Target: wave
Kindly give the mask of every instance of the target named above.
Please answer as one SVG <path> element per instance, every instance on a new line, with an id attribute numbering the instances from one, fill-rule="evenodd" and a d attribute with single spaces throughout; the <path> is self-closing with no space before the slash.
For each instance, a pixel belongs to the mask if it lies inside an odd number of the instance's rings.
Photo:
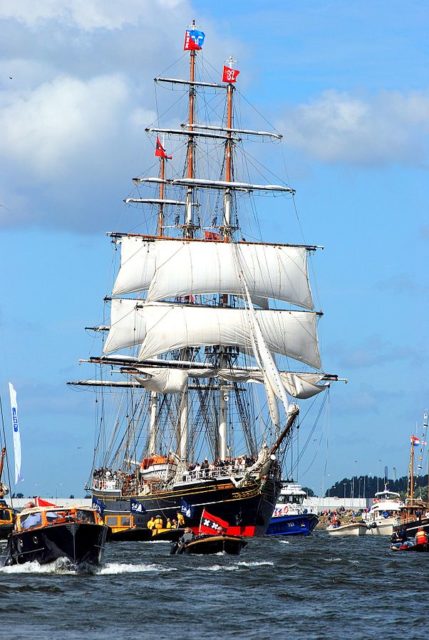
<path id="1" fill-rule="evenodd" d="M 216 564 L 211 566 L 201 567 L 194 567 L 191 569 L 198 571 L 237 571 L 243 568 L 248 568 L 262 566 L 274 566 L 274 562 L 264 561 L 259 562 L 255 561 L 256 562 L 241 562 L 235 563 L 231 565 L 222 565 Z"/>

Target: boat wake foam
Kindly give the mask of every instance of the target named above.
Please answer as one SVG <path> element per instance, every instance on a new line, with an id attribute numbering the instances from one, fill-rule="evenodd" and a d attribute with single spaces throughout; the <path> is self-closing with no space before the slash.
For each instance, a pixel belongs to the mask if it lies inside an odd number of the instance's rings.
<path id="1" fill-rule="evenodd" d="M 156 573 L 164 572 L 177 571 L 177 569 L 169 567 L 168 568 L 155 564 L 136 564 L 110 563 L 105 563 L 107 564 L 97 570 L 97 575 L 112 575 L 129 573 L 152 572 L 158 572 Z"/>
<path id="2" fill-rule="evenodd" d="M 66 575 L 64 574 L 74 575 L 79 572 L 70 565 L 68 558 L 60 558 L 51 563 L 40 565 L 37 561 L 27 562 L 23 564 L 1 567 L 0 570 L 1 573 L 16 574 L 59 574 Z"/>

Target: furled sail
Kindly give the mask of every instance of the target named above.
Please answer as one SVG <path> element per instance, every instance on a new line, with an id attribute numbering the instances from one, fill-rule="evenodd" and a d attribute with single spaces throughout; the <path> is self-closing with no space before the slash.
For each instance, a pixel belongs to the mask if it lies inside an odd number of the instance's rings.
<path id="1" fill-rule="evenodd" d="M 163 368 L 153 369 L 145 371 L 146 377 L 136 376 L 136 378 L 142 386 L 149 390 L 164 394 L 171 393 L 181 393 L 185 389 L 188 378 L 188 374 L 186 371 L 182 370 Z"/>
<path id="2" fill-rule="evenodd" d="M 191 347 L 219 345 L 224 346 L 235 346 L 249 353 L 253 352 L 250 334 L 249 315 L 247 309 L 192 306 L 163 303 L 146 303 L 129 299 L 111 299 L 111 326 L 104 348 L 104 353 L 108 354 L 123 348 L 140 345 L 139 359 L 144 360 L 172 350 Z M 271 352 L 286 355 L 318 369 L 321 365 L 318 344 L 316 327 L 318 314 L 313 312 L 277 310 L 256 310 L 255 314 L 267 347 Z"/>
<path id="3" fill-rule="evenodd" d="M 308 247 L 302 246 L 289 246 L 242 243 L 213 242 L 177 240 L 161 240 L 149 241 L 143 238 L 124 235 L 120 240 L 121 246 L 121 265 L 113 291 L 114 296 L 148 289 L 147 301 L 156 301 L 172 297 L 199 294 L 224 293 L 244 295 L 242 283 L 239 273 L 241 269 L 252 299 L 259 297 L 283 300 L 308 309 L 314 308 L 309 284 L 307 264 Z"/>

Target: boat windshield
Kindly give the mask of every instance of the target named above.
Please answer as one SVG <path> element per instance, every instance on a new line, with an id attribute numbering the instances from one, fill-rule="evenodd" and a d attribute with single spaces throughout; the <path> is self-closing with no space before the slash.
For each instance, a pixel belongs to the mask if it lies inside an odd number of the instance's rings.
<path id="1" fill-rule="evenodd" d="M 38 513 L 29 513 L 31 514 L 21 516 L 20 520 L 21 528 L 24 529 L 28 529 L 36 526 L 40 526 L 42 521 L 40 512 L 36 512 Z"/>

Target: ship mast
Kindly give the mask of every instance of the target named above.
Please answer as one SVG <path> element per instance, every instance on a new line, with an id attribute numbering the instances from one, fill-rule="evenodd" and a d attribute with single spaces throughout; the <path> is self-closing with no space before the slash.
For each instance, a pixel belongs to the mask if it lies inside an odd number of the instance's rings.
<path id="1" fill-rule="evenodd" d="M 2 476 L 4 467 L 4 463 L 6 454 L 6 447 L 2 447 L 0 454 L 0 498 L 4 498 L 5 492 L 5 488 L 2 482 Z"/>
<path id="2" fill-rule="evenodd" d="M 195 138 L 193 133 L 195 118 L 195 100 L 196 94 L 195 81 L 196 49 L 191 49 L 189 63 L 189 82 L 188 105 L 188 113 L 189 133 L 188 137 L 186 162 L 187 170 L 186 175 L 188 179 L 194 179 L 195 175 Z M 188 383 L 180 396 L 178 432 L 178 449 L 177 453 L 183 466 L 186 462 L 187 457 L 188 435 L 189 399 Z M 193 237 L 194 232 L 193 215 L 193 186 L 188 185 L 186 193 L 185 218 L 183 233 L 184 237 L 189 239 Z M 189 350 L 184 350 L 183 354 L 183 359 L 187 360 L 189 357 Z M 191 29 L 193 30 L 197 27 L 193 19 Z"/>
<path id="3" fill-rule="evenodd" d="M 196 89 L 194 84 L 195 80 L 196 50 L 190 50 L 189 77 L 189 93 L 188 116 L 189 130 L 193 132 L 195 117 L 195 103 Z M 184 237 L 189 238 L 193 237 L 193 214 L 192 210 L 193 188 L 188 185 L 186 196 L 185 218 Z M 195 141 L 194 137 L 191 133 L 188 137 L 187 148 L 187 178 L 192 180 L 195 176 Z M 192 22 L 192 29 L 195 29 L 195 19 Z"/>
<path id="4" fill-rule="evenodd" d="M 225 182 L 233 182 L 233 140 L 232 136 L 233 122 L 233 99 L 234 85 L 229 81 L 227 89 L 227 121 L 226 125 L 227 129 L 227 138 L 225 142 Z M 232 232 L 231 217 L 231 189 L 225 189 L 224 202 L 224 216 L 223 235 L 225 240 L 229 240 Z M 227 62 L 231 69 L 234 61 L 231 56 Z"/>
<path id="5" fill-rule="evenodd" d="M 414 500 L 414 446 L 413 437 L 411 437 L 410 454 L 409 470 L 408 479 L 408 489 L 407 491 L 410 504 L 412 504 Z"/>
<path id="6" fill-rule="evenodd" d="M 233 124 L 233 98 L 234 86 L 232 82 L 228 82 L 226 96 L 226 125 L 227 137 L 225 141 L 225 182 L 229 183 L 233 181 L 233 138 L 232 134 Z M 221 384 L 220 388 L 219 401 L 218 452 L 219 457 L 223 462 L 227 457 L 228 452 L 227 433 L 227 420 L 229 400 L 229 393 L 230 387 Z M 230 188 L 226 188 L 224 194 L 224 200 L 223 223 L 221 230 L 225 242 L 230 242 L 232 234 L 231 213 L 232 205 L 232 196 Z M 225 307 L 228 306 L 229 297 L 227 293 L 221 296 L 221 305 Z M 220 366 L 224 367 L 228 365 L 227 359 L 224 353 L 220 353 Z M 227 62 L 229 68 L 231 69 L 234 61 L 231 56 Z"/>

